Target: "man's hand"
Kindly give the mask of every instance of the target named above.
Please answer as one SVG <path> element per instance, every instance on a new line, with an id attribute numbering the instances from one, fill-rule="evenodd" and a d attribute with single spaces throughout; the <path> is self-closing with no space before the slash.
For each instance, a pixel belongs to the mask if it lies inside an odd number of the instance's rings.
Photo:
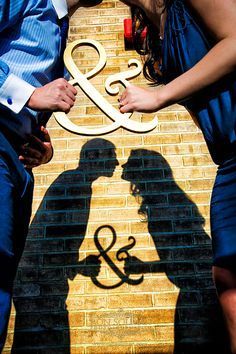
<path id="1" fill-rule="evenodd" d="M 22 152 L 19 158 L 26 168 L 30 169 L 38 166 L 42 164 L 45 164 L 50 161 L 53 155 L 53 148 L 52 146 L 50 137 L 48 132 L 46 128 L 42 126 L 41 128 L 41 132 L 42 132 L 44 136 L 42 141 L 37 137 L 33 135 L 29 136 L 29 140 L 28 143 L 24 144 L 22 147 Z"/>
<path id="2" fill-rule="evenodd" d="M 77 90 L 63 78 L 59 78 L 44 86 L 35 89 L 30 98 L 27 105 L 28 107 L 37 111 L 61 111 L 68 112 L 74 104 L 75 100 L 75 96 L 77 92 Z"/>

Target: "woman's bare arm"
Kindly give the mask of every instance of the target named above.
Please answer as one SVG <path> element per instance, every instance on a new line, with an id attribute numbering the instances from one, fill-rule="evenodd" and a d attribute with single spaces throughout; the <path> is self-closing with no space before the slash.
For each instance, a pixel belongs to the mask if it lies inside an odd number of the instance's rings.
<path id="1" fill-rule="evenodd" d="M 209 32 L 215 39 L 216 43 L 210 51 L 195 65 L 189 70 L 162 88 L 154 90 L 146 90 L 132 86 L 127 88 L 124 92 L 121 98 L 121 112 L 126 112 L 135 110 L 149 112 L 155 111 L 182 100 L 211 84 L 217 81 L 226 75 L 236 70 L 236 0 L 188 0 L 189 4 L 200 18 Z"/>

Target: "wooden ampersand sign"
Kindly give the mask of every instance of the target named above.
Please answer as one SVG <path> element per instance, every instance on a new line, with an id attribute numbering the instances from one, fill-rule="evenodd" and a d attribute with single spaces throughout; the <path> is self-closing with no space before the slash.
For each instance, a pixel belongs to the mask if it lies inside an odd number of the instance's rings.
<path id="1" fill-rule="evenodd" d="M 73 123 L 64 112 L 54 112 L 54 115 L 57 121 L 62 127 L 71 132 L 82 135 L 94 136 L 107 134 L 121 127 L 122 127 L 133 132 L 142 133 L 153 130 L 157 125 L 157 119 L 156 117 L 151 121 L 147 123 L 141 123 L 130 119 L 133 113 L 121 113 L 108 102 L 89 81 L 88 79 L 99 73 L 106 66 L 106 54 L 102 45 L 98 42 L 94 40 L 78 40 L 69 44 L 66 49 L 64 55 L 64 62 L 73 79 L 68 82 L 73 85 L 78 85 L 91 101 L 105 113 L 113 122 L 109 125 L 98 128 L 87 128 L 79 126 Z M 81 72 L 75 63 L 72 56 L 74 50 L 79 47 L 84 45 L 94 47 L 99 55 L 99 60 L 95 68 L 85 74 Z M 135 68 L 124 72 L 115 74 L 108 77 L 105 83 L 105 87 L 108 93 L 112 95 L 119 93 L 119 87 L 117 86 L 112 88 L 111 85 L 119 82 L 126 88 L 129 84 L 128 79 L 138 76 L 142 69 L 140 62 L 136 59 L 132 59 L 128 62 L 128 66 L 135 65 Z"/>

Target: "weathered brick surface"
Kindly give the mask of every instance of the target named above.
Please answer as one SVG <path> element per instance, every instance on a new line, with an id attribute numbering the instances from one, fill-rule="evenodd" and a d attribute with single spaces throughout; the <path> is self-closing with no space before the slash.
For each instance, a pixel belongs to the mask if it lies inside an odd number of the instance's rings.
<path id="1" fill-rule="evenodd" d="M 49 126 L 56 153 L 50 163 L 35 169 L 35 191 L 31 227 L 15 284 L 13 309 L 4 353 L 9 353 L 13 342 L 13 353 L 46 354 L 112 354 L 166 354 L 223 353 L 222 321 L 211 276 L 211 243 L 209 231 L 209 202 L 216 168 L 211 161 L 201 133 L 182 106 L 174 105 L 158 113 L 159 123 L 155 130 L 146 134 L 134 134 L 121 128 L 99 139 L 75 135 L 61 128 L 52 117 Z M 99 41 L 105 47 L 107 55 L 107 66 L 90 81 L 113 106 L 118 108 L 117 96 L 108 96 L 103 86 L 107 76 L 128 69 L 127 65 L 129 58 L 139 58 L 135 51 L 125 51 L 123 36 L 123 19 L 129 16 L 129 8 L 117 0 L 108 0 L 95 7 L 78 9 L 71 20 L 69 41 L 85 38 L 92 38 Z M 112 123 L 79 89 L 76 104 L 69 115 L 73 123 L 91 127 Z M 97 64 L 98 54 L 90 47 L 82 47 L 74 52 L 75 61 L 83 72 L 90 70 Z M 149 121 L 153 118 L 153 114 L 134 114 L 134 120 Z M 131 81 L 142 86 L 147 84 L 141 75 Z"/>

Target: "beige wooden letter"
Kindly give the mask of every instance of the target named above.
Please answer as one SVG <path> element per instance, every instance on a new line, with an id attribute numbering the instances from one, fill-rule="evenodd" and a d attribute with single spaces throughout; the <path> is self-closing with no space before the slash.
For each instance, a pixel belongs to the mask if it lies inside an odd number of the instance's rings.
<path id="1" fill-rule="evenodd" d="M 155 117 L 151 122 L 145 123 L 137 122 L 129 119 L 133 113 L 128 113 L 122 114 L 109 103 L 97 90 L 89 81 L 88 79 L 94 76 L 102 70 L 106 64 L 106 54 L 104 49 L 100 43 L 94 40 L 78 40 L 69 44 L 65 50 L 64 57 L 65 64 L 73 79 L 69 82 L 73 85 L 78 85 L 83 91 L 109 118 L 113 120 L 112 124 L 96 129 L 82 127 L 72 123 L 64 112 L 54 112 L 54 115 L 58 123 L 65 129 L 77 134 L 94 136 L 106 134 L 122 127 L 131 131 L 140 133 L 147 132 L 154 129 L 157 124 L 157 118 Z M 99 55 L 99 59 L 98 63 L 94 69 L 85 74 L 80 71 L 74 61 L 72 55 L 74 50 L 78 47 L 88 45 L 94 47 L 97 51 Z M 133 70 L 118 74 L 113 75 L 106 80 L 106 88 L 108 92 L 114 94 L 118 93 L 117 89 L 111 89 L 110 84 L 120 81 L 125 87 L 130 83 L 125 79 L 134 77 L 140 74 L 141 65 L 137 60 L 129 61 L 129 65 L 135 64 L 137 68 Z"/>

